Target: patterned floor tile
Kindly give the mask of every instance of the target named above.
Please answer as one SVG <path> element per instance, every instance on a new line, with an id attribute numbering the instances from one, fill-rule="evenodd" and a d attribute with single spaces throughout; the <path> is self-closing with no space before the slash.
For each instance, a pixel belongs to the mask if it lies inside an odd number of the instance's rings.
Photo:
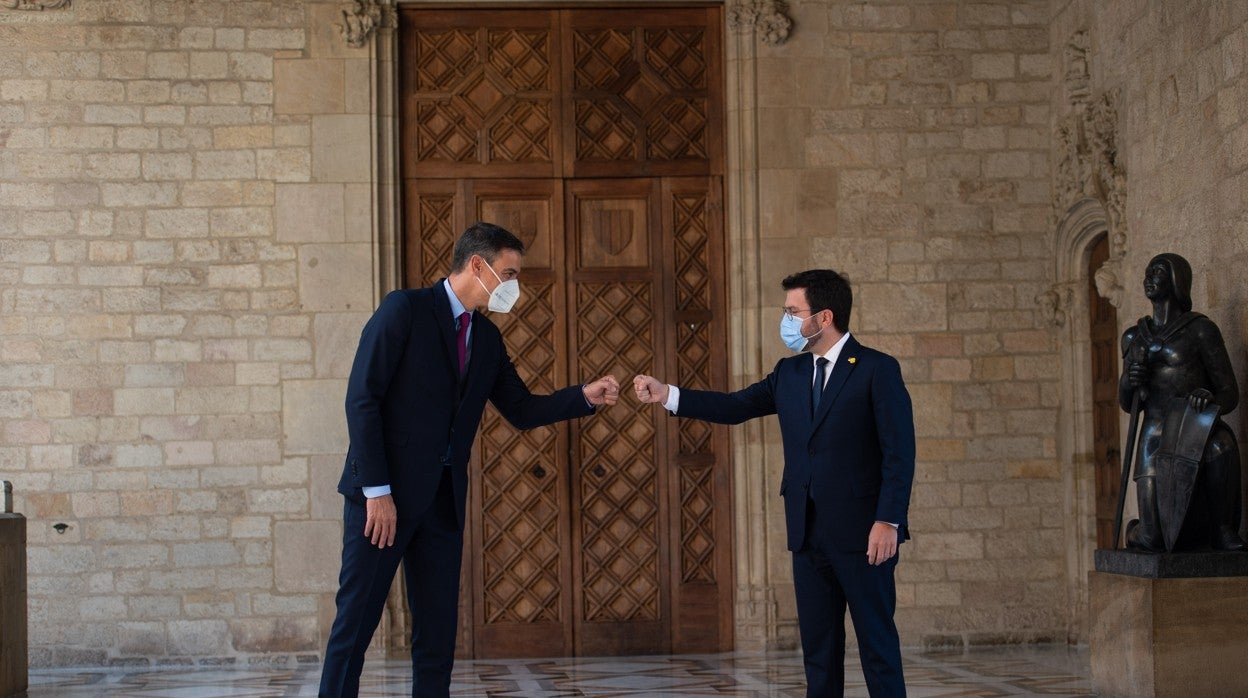
<path id="1" fill-rule="evenodd" d="M 798 698 L 805 695 L 801 654 L 791 652 L 635 657 L 457 661 L 451 695 L 538 698 L 645 696 L 651 698 L 709 696 L 729 696 L 759 698 Z M 998 696 L 1091 696 L 1087 649 L 1042 646 L 934 653 L 904 652 L 908 696 L 912 698 L 988 698 Z M 105 670 L 75 669 L 32 670 L 28 698 L 255 698 L 316 696 L 320 667 L 279 668 L 214 666 L 199 668 Z M 405 662 L 369 662 L 362 677 L 360 695 L 369 698 L 391 698 L 410 695 L 410 668 Z M 855 655 L 846 661 L 846 698 L 867 698 L 868 693 Z"/>

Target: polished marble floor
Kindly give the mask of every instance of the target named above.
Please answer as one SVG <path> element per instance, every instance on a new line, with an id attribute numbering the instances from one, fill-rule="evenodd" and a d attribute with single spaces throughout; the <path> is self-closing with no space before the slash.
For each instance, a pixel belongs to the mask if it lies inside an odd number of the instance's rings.
<path id="1" fill-rule="evenodd" d="M 805 695 L 800 653 L 740 653 L 706 655 L 522 660 L 480 660 L 456 662 L 451 696 L 512 696 L 530 698 L 633 696 L 663 697 L 706 696 L 796 697 Z M 909 651 L 904 656 L 908 693 L 912 698 L 1018 696 L 1091 696 L 1087 650 L 1062 646 L 1029 646 L 942 653 Z M 29 698 L 104 696 L 146 698 L 260 698 L 316 695 L 320 666 L 312 664 L 287 667 L 261 666 L 224 666 L 161 668 L 31 670 Z M 359 695 L 371 698 L 410 695 L 410 668 L 404 662 L 371 662 L 366 665 Z M 847 658 L 846 696 L 868 696 L 855 655 Z"/>

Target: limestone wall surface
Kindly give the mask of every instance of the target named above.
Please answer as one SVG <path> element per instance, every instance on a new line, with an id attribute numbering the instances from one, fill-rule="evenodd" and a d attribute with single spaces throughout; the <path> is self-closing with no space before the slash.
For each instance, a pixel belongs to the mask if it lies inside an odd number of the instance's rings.
<path id="1" fill-rule="evenodd" d="M 334 584 L 342 502 L 333 489 L 346 445 L 341 399 L 354 343 L 374 300 L 370 212 L 368 51 L 347 47 L 335 25 L 341 23 L 339 3 L 122 0 L 68 3 L 42 10 L 0 8 L 0 470 L 15 482 L 17 509 L 29 516 L 30 661 L 37 666 L 260 655 L 315 657 L 321 651 Z"/>
<path id="2" fill-rule="evenodd" d="M 0 474 L 15 482 L 16 508 L 28 518 L 31 663 L 38 666 L 149 662 L 263 660 L 316 661 L 332 616 L 341 510 L 335 487 L 346 442 L 341 399 L 356 340 L 380 289 L 371 137 L 377 121 L 368 45 L 352 49 L 340 35 L 342 2 L 322 1 L 84 0 L 0 13 Z M 898 571 L 899 623 L 906 646 L 1082 640 L 1084 530 L 1069 521 L 1088 517 L 1088 479 L 1059 425 L 1072 395 L 1083 394 L 1058 361 L 1063 340 L 1036 299 L 1057 280 L 1056 126 L 1071 108 L 1063 85 L 1069 36 L 1085 30 L 1091 94 L 1117 93 L 1117 154 L 1127 174 L 1121 318 L 1145 312 L 1137 280 L 1148 257 L 1166 248 L 1186 254 L 1197 271 L 1196 303 L 1219 322 L 1243 378 L 1248 316 L 1240 270 L 1248 260 L 1248 81 L 1244 77 L 1248 4 L 1239 2 L 803 0 L 787 4 L 794 30 L 783 44 L 754 44 L 757 129 L 735 146 L 757 151 L 757 220 L 730 220 L 730 226 L 757 226 L 758 250 L 729 250 L 730 261 L 757 256 L 757 288 L 733 287 L 733 316 L 759 319 L 734 324 L 732 347 L 768 368 L 786 352 L 775 333 L 780 278 L 797 269 L 826 265 L 846 272 L 857 291 L 851 329 L 863 342 L 898 356 L 915 402 L 919 452 L 910 529 Z M 772 630 L 739 635 L 741 649 L 796 643 L 790 574 L 777 507 L 764 528 L 737 535 L 738 568 L 764 569 Z M 758 443 L 770 468 L 781 461 L 773 428 Z"/>
<path id="3" fill-rule="evenodd" d="M 846 272 L 856 290 L 851 329 L 862 342 L 897 355 L 915 403 L 919 458 L 911 511 L 912 542 L 903 545 L 898 569 L 899 623 L 905 644 L 961 644 L 1064 639 L 1063 494 L 1055 449 L 1057 399 L 1054 336 L 1039 319 L 1034 297 L 1050 283 L 1050 92 L 1053 75 L 1046 2 L 807 2 L 791 4 L 796 29 L 790 43 L 759 53 L 759 105 L 763 239 L 761 278 L 778 280 L 791 270 L 826 265 Z M 783 350 L 772 337 L 761 337 L 761 348 L 778 358 Z"/>

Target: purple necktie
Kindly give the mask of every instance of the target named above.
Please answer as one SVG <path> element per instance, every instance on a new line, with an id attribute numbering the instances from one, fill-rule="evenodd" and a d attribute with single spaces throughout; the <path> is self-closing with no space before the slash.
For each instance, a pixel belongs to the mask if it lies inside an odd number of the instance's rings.
<path id="1" fill-rule="evenodd" d="M 458 318 L 457 344 L 458 364 L 460 374 L 462 375 L 464 371 L 466 362 L 466 338 L 471 316 L 469 312 L 464 312 Z"/>

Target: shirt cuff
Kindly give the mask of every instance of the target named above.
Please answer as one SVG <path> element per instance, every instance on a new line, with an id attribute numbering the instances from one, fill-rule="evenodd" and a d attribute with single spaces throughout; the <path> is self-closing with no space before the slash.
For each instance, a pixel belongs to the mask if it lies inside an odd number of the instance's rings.
<path id="1" fill-rule="evenodd" d="M 670 412 L 676 413 L 679 407 L 680 391 L 678 387 L 673 385 L 668 385 L 669 395 L 668 399 L 664 404 L 664 408 Z"/>
<path id="2" fill-rule="evenodd" d="M 885 524 L 890 526 L 896 530 L 899 529 L 899 524 L 886 521 L 877 521 L 877 523 L 885 523 Z"/>
<path id="3" fill-rule="evenodd" d="M 391 493 L 391 485 L 382 485 L 378 486 L 367 486 L 361 488 L 365 497 L 370 499 L 392 494 Z"/>

